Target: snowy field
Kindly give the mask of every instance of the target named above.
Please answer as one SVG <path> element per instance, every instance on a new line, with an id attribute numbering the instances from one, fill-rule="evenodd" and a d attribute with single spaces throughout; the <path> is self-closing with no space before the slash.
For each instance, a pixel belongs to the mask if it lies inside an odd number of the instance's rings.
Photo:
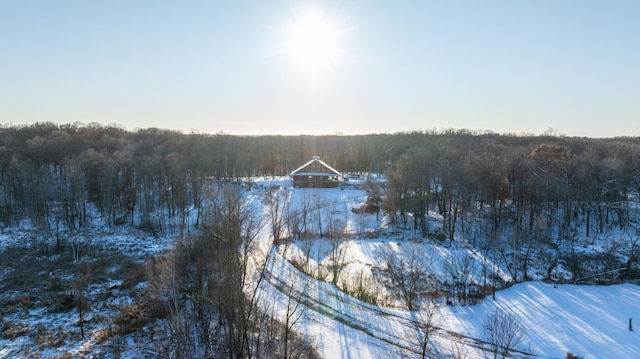
<path id="1" fill-rule="evenodd" d="M 498 310 L 515 315 L 524 326 L 525 340 L 516 348 L 515 357 L 564 358 L 569 352 L 584 358 L 640 358 L 640 286 L 629 284 L 605 286 L 555 285 L 541 282 L 524 282 L 496 293 L 496 301 L 489 296 L 476 305 L 447 305 L 441 301 L 437 303 L 433 323 L 435 329 L 430 340 L 430 347 L 436 358 L 490 358 L 482 324 L 488 314 Z M 334 242 L 324 237 L 320 238 L 287 241 L 270 251 L 265 278 L 260 287 L 261 307 L 283 320 L 291 309 L 291 299 L 298 304 L 294 330 L 308 337 L 322 358 L 386 358 L 419 357 L 420 347 L 418 324 L 426 314 L 422 310 L 409 311 L 393 300 L 389 288 L 375 287 L 383 299 L 379 306 L 365 303 L 341 291 L 338 286 L 330 283 L 331 275 L 325 273 L 325 280 L 319 280 L 300 271 L 301 262 L 311 271 L 328 267 Z M 349 234 L 338 244 L 343 250 L 343 267 L 340 277 L 344 282 L 360 276 L 373 278 L 376 270 L 384 266 L 382 258 L 386 252 L 402 256 L 414 250 L 421 251 L 434 277 L 446 278 L 448 265 L 455 257 L 465 256 L 471 257 L 474 280 L 481 283 L 483 267 L 496 272 L 505 281 L 511 280 L 509 275 L 480 254 L 463 245 L 464 239 L 444 246 L 437 242 L 415 238 L 411 232 L 396 233 L 390 229 L 389 220 L 381 215 L 353 213 L 352 209 L 361 206 L 367 198 L 362 182 L 356 181 L 342 188 L 328 189 L 291 189 L 289 179 L 257 180 L 258 185 L 247 191 L 247 200 L 255 206 L 264 205 L 261 196 L 276 185 L 289 205 L 288 212 L 300 211 L 306 206 L 324 209 L 315 216 L 309 215 L 309 226 L 324 225 L 330 221 Z M 155 238 L 141 232 L 114 231 L 105 227 L 78 236 L 77 240 L 87 240 L 102 248 L 121 249 L 135 257 L 149 256 L 171 246 L 172 238 Z M 32 326 L 43 325 L 51 328 L 76 326 L 77 313 L 46 315 L 41 311 L 31 311 L 14 318 L 0 318 L 5 321 L 15 319 Z M 93 357 L 96 331 L 84 339 L 68 340 L 54 352 L 43 352 L 40 357 L 54 357 L 68 352 L 78 357 Z M 24 337 L 0 340 L 0 358 L 21 357 L 37 346 Z M 8 229 L 0 234 L 0 248 L 14 244 L 41 246 L 47 242 L 16 229 Z M 122 358 L 150 357 L 147 348 L 130 335 L 123 344 L 127 348 L 119 352 Z M 270 242 L 270 229 L 263 229 L 255 254 L 260 255 Z M 0 281 L 12 269 L 0 266 Z M 116 292 L 120 283 L 111 283 L 109 290 Z M 629 331 L 629 318 L 639 327 Z M 110 357 L 109 351 L 102 351 L 100 357 Z M 269 211 L 263 207 L 263 216 Z M 96 293 L 106 289 L 95 288 Z"/>
<path id="2" fill-rule="evenodd" d="M 564 358 L 566 353 L 570 352 L 584 358 L 640 358 L 640 331 L 629 331 L 628 324 L 629 318 L 633 318 L 634 322 L 640 321 L 640 287 L 632 284 L 625 284 L 609 286 L 592 286 L 560 285 L 555 289 L 553 285 L 539 282 L 525 282 L 498 293 L 495 302 L 488 297 L 482 304 L 474 306 L 443 307 L 439 312 L 444 327 L 474 337 L 481 337 L 482 323 L 480 319 L 487 313 L 496 308 L 516 315 L 523 322 L 526 332 L 525 350 L 544 358 Z"/>

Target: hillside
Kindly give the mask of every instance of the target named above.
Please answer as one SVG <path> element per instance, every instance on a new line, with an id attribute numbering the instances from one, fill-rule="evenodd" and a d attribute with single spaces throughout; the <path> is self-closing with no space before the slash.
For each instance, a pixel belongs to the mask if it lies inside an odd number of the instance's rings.
<path id="1" fill-rule="evenodd" d="M 279 195 L 287 200 L 286 212 L 293 213 L 300 209 L 308 198 L 315 198 L 321 209 L 315 221 L 329 222 L 328 216 L 339 222 L 345 234 L 336 239 L 324 236 L 285 240 L 270 250 L 271 228 L 264 226 L 254 248 L 256 255 L 269 251 L 267 270 L 259 287 L 260 307 L 284 322 L 288 314 L 295 319 L 292 330 L 307 338 L 321 357 L 353 357 L 418 356 L 421 351 L 419 329 L 425 314 L 424 309 L 409 311 L 384 280 L 385 254 L 391 251 L 400 258 L 409 258 L 415 251 L 429 268 L 434 287 L 446 291 L 444 284 L 458 268 L 451 265 L 468 255 L 469 288 L 483 282 L 483 266 L 496 269 L 505 284 L 512 279 L 499 263 L 494 263 L 473 248 L 461 237 L 445 243 L 413 236 L 411 230 L 398 233 L 386 217 L 352 212 L 365 202 L 368 195 L 357 181 L 341 189 L 293 189 L 286 187 L 287 180 L 257 180 L 255 187 L 244 194 L 256 213 L 269 213 L 262 197 L 277 185 Z M 561 358 L 570 352 L 585 358 L 615 357 L 632 358 L 640 353 L 636 331 L 628 331 L 628 319 L 640 318 L 640 288 L 632 284 L 602 286 L 561 284 L 556 289 L 552 283 L 527 282 L 496 292 L 496 300 L 480 297 L 478 305 L 445 305 L 444 296 L 436 300 L 429 345 L 430 353 L 439 357 L 484 357 L 489 349 L 483 329 L 484 318 L 495 308 L 514 315 L 525 327 L 525 338 L 517 349 L 534 356 Z M 117 341 L 120 350 L 113 350 L 115 337 L 104 342 L 99 339 L 109 316 L 118 316 L 114 310 L 136 302 L 145 282 L 126 284 L 115 278 L 124 265 L 114 265 L 102 282 L 96 281 L 86 293 L 93 303 L 86 324 L 90 340 L 82 340 L 77 331 L 77 311 L 47 314 L 51 311 L 32 302 L 33 309 L 3 316 L 4 326 L 22 327 L 22 332 L 16 330 L 11 338 L 5 329 L 0 352 L 5 357 L 31 352 L 52 356 L 70 353 L 81 357 L 98 353 L 107 357 L 136 357 L 157 352 L 148 340 L 152 326 L 150 322 L 138 333 L 126 334 Z M 106 227 L 80 237 L 97 248 L 95 252 L 119 249 L 131 258 L 148 258 L 173 245 L 171 241 L 145 237 L 144 232 L 110 232 Z M 29 240 L 28 232 L 5 230 L 2 243 L 5 251 L 20 244 L 38 246 L 38 241 Z M 64 343 L 57 345 L 28 338 L 39 327 L 39 337 L 54 336 L 58 328 L 65 328 Z M 332 251 L 342 252 L 339 279 L 334 285 L 331 271 Z M 363 301 L 359 300 L 358 283 L 364 283 L 369 296 Z M 434 214 L 430 222 L 435 233 L 442 220 Z M 55 253 L 43 257 L 41 253 L 37 258 L 52 263 L 58 258 Z M 5 292 L 2 298 L 25 296 L 24 292 Z M 11 268 L 4 268 L 3 282 L 12 277 Z M 92 253 L 88 250 L 81 258 L 91 261 Z M 69 237 L 69 243 L 86 243 Z M 588 247 L 586 243 L 582 246 L 594 252 L 597 246 Z M 63 273 L 54 270 L 54 276 L 64 277 Z"/>
<path id="2" fill-rule="evenodd" d="M 375 282 L 384 266 L 385 251 L 392 251 L 400 257 L 409 257 L 417 250 L 437 281 L 451 280 L 452 263 L 465 255 L 471 259 L 468 270 L 470 283 L 483 283 L 483 261 L 498 272 L 506 283 L 512 279 L 500 266 L 469 246 L 462 237 L 444 246 L 438 242 L 416 238 L 407 233 L 395 233 L 388 228 L 388 217 L 375 221 L 375 214 L 356 215 L 351 211 L 366 201 L 366 193 L 356 189 L 328 190 L 295 189 L 289 190 L 290 205 L 296 208 L 305 197 L 321 196 L 329 205 L 327 213 L 344 221 L 346 228 L 360 228 L 363 234 L 342 240 L 339 245 L 344 249 L 342 277 L 337 286 L 331 283 L 332 239 L 312 238 L 280 245 L 270 270 L 272 277 L 269 281 L 275 288 L 265 289 L 268 297 L 280 297 L 281 309 L 286 317 L 288 295 L 292 295 L 304 305 L 297 329 L 317 339 L 322 357 L 355 357 L 420 356 L 420 318 L 426 317 L 423 311 L 407 311 L 393 294 L 397 289 Z M 634 358 L 640 351 L 637 332 L 628 330 L 628 320 L 640 317 L 640 287 L 632 284 L 601 286 L 561 284 L 554 288 L 553 283 L 526 282 L 498 292 L 494 301 L 490 295 L 475 305 L 445 305 L 443 298 L 436 300 L 431 347 L 431 353 L 439 357 L 485 357 L 487 348 L 483 326 L 485 317 L 495 309 L 513 314 L 522 324 L 526 335 L 519 349 L 535 357 L 562 358 L 571 353 L 587 358 L 617 357 Z M 363 277 L 367 286 L 372 286 L 380 306 L 364 302 L 344 294 L 344 290 L 357 294 L 356 285 Z M 326 268 L 324 281 L 315 280 L 322 268 Z M 597 250 L 585 243 L 583 248 L 587 253 Z M 302 289 L 287 289 L 287 283 L 294 283 Z M 438 216 L 433 216 L 432 225 L 438 227 Z M 281 254 L 288 258 L 288 262 L 281 261 Z M 534 271 L 544 275 L 542 267 Z M 312 275 L 301 274 L 298 268 Z M 532 269 L 542 263 L 532 263 Z"/>

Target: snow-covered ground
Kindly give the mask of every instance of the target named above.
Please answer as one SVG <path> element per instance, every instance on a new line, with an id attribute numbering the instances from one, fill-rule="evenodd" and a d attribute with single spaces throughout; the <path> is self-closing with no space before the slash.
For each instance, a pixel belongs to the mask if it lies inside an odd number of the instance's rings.
<path id="1" fill-rule="evenodd" d="M 341 291 L 338 286 L 330 283 L 331 275 L 324 272 L 322 281 L 300 271 L 302 262 L 316 278 L 320 269 L 330 267 L 332 247 L 338 245 L 343 250 L 341 280 L 345 281 L 362 276 L 373 279 L 376 270 L 384 267 L 383 254 L 392 253 L 401 256 L 416 250 L 421 251 L 424 260 L 434 277 L 445 278 L 454 258 L 469 257 L 474 280 L 479 283 L 484 280 L 483 271 L 496 272 L 506 282 L 512 278 L 487 258 L 465 245 L 463 239 L 444 246 L 437 242 L 415 237 L 411 231 L 399 233 L 389 229 L 389 219 L 375 214 L 361 214 L 351 211 L 367 201 L 363 183 L 353 180 L 350 185 L 332 189 L 293 189 L 288 178 L 255 180 L 258 185 L 247 191 L 247 200 L 254 206 L 264 206 L 261 196 L 276 185 L 289 204 L 288 212 L 302 211 L 305 207 L 322 209 L 309 214 L 307 225 L 317 231 L 340 230 L 349 234 L 338 242 L 325 237 L 285 241 L 270 251 L 266 274 L 260 288 L 261 306 L 283 320 L 294 307 L 296 322 L 292 329 L 308 337 L 322 358 L 359 358 L 418 357 L 420 350 L 420 334 L 418 326 L 425 316 L 425 311 L 410 311 L 403 308 L 387 287 L 375 287 L 382 300 L 376 305 L 363 302 Z M 640 335 L 637 330 L 629 331 L 629 318 L 640 329 L 640 286 L 629 284 L 605 286 L 555 285 L 541 282 L 525 282 L 496 293 L 496 301 L 489 297 L 476 305 L 445 305 L 443 301 L 438 301 L 432 325 L 436 328 L 430 339 L 430 346 L 437 357 L 484 358 L 488 356 L 483 323 L 488 314 L 498 310 L 513 314 L 523 325 L 526 338 L 518 348 L 517 356 L 530 356 L 544 358 L 565 358 L 568 352 L 587 358 L 640 358 Z M 105 249 L 121 249 L 135 257 L 149 256 L 171 246 L 172 238 L 156 238 L 143 232 L 105 228 L 67 238 L 69 242 L 86 241 Z M 21 314 L 15 318 L 1 318 L 4 322 L 16 320 L 32 326 L 45 325 L 54 334 L 57 327 L 77 327 L 75 310 L 67 313 L 49 314 L 36 311 Z M 80 357 L 91 357 L 96 332 L 84 339 L 67 337 L 67 342 L 52 352 L 41 352 L 42 357 L 58 356 L 68 351 Z M 0 339 L 0 358 L 22 355 L 38 346 L 26 338 L 20 336 L 10 339 Z M 47 241 L 17 229 L 6 229 L 0 236 L 0 249 L 15 243 L 43 246 Z M 145 347 L 130 335 L 122 345 L 121 357 L 144 357 Z M 266 249 L 271 240 L 269 228 L 262 230 L 257 248 Z M 0 263 L 0 281 L 11 270 Z M 121 283 L 113 283 L 111 290 L 115 292 Z M 257 208 L 264 216 L 270 211 Z M 301 306 L 293 307 L 290 297 Z M 101 352 L 103 356 L 110 357 L 110 352 Z M 438 219 L 434 214 L 434 226 Z"/>
<path id="2" fill-rule="evenodd" d="M 541 282 L 524 282 L 498 292 L 494 301 L 490 296 L 477 305 L 463 306 L 448 306 L 439 301 L 432 324 L 436 329 L 430 341 L 431 348 L 437 357 L 485 358 L 489 355 L 483 326 L 486 317 L 497 309 L 509 313 L 519 320 L 524 329 L 525 339 L 517 348 L 521 351 L 513 355 L 549 358 L 565 358 L 568 352 L 584 358 L 640 358 L 640 333 L 629 330 L 629 319 L 640 324 L 640 287 L 633 284 L 625 284 L 606 286 L 555 285 Z M 367 304 L 340 291 L 336 285 L 314 279 L 298 270 L 301 261 L 309 254 L 307 266 L 313 268 L 326 263 L 331 251 L 331 241 L 324 238 L 315 238 L 310 245 L 304 240 L 293 241 L 273 252 L 269 268 L 270 275 L 262 289 L 274 312 L 286 317 L 289 294 L 303 304 L 299 320 L 294 329 L 310 337 L 323 358 L 349 358 L 418 357 L 420 350 L 418 319 L 424 317 L 424 312 Z M 342 242 L 345 248 L 343 277 L 352 277 L 383 266 L 381 256 L 387 251 L 406 253 L 415 248 L 421 249 L 435 276 L 444 278 L 452 257 L 467 255 L 472 259 L 472 271 L 476 282 L 480 282 L 481 263 L 489 261 L 475 251 L 456 245 L 445 247 L 437 243 L 417 240 L 406 234 L 392 234 L 384 230 L 387 219 L 375 220 L 376 216 L 352 213 L 351 209 L 360 206 L 366 199 L 366 192 L 358 185 L 337 189 L 289 189 L 284 182 L 278 183 L 289 192 L 290 210 L 299 209 L 303 202 L 325 203 L 333 217 L 342 220 L 354 235 Z M 510 276 L 498 269 L 499 276 L 508 281 Z"/>
<path id="3" fill-rule="evenodd" d="M 433 334 L 432 348 L 438 357 L 450 357 L 456 349 L 468 358 L 486 358 L 487 352 L 478 348 L 484 339 L 483 324 L 485 317 L 497 309 L 513 314 L 523 324 L 526 340 L 517 348 L 533 356 L 545 358 L 564 358 L 569 351 L 584 358 L 640 358 L 640 332 L 628 330 L 629 318 L 640 321 L 640 287 L 632 284 L 604 286 L 553 285 L 540 282 L 525 282 L 496 293 L 496 300 L 487 297 L 481 304 L 470 306 L 437 306 L 433 324 L 437 328 Z M 313 338 L 323 358 L 370 358 L 419 356 L 419 339 L 416 319 L 423 314 L 402 309 L 383 308 L 366 304 L 339 291 L 331 284 L 312 280 L 302 275 L 284 261 L 275 258 L 271 271 L 282 278 L 270 278 L 264 294 L 277 299 L 281 316 L 286 312 L 286 295 L 292 291 L 277 291 L 286 283 L 296 282 L 298 290 L 293 292 L 305 306 L 301 321 L 295 329 Z M 305 283 L 301 278 L 309 279 L 311 283 Z"/>
<path id="4" fill-rule="evenodd" d="M 72 248 L 79 262 L 95 262 L 99 256 L 107 256 L 113 263 L 101 273 L 95 273 L 94 282 L 86 288 L 86 296 L 89 307 L 84 318 L 85 338 L 80 335 L 78 309 L 72 305 L 64 309 L 54 309 L 60 299 L 66 294 L 74 293 L 73 280 L 75 263 L 59 261 L 62 255 L 54 249 L 56 239 L 36 230 L 9 228 L 0 232 L 0 251 L 13 246 L 32 249 L 18 252 L 19 256 L 35 262 L 26 264 L 35 285 L 40 285 L 25 291 L 11 290 L 0 293 L 0 303 L 9 303 L 3 312 L 12 314 L 0 317 L 0 358 L 114 358 L 117 352 L 123 358 L 152 357 L 142 355 L 149 347 L 148 339 L 142 340 L 146 335 L 131 334 L 105 346 L 107 328 L 113 328 L 112 319 L 118 314 L 120 309 L 132 304 L 143 292 L 145 281 L 131 288 L 123 288 L 123 280 L 111 276 L 122 276 L 127 269 L 125 259 L 141 264 L 143 259 L 151 257 L 173 245 L 173 240 L 166 238 L 158 238 L 144 231 L 123 227 L 108 228 L 96 226 L 90 230 L 59 233 L 66 246 Z M 4 285 L 4 281 L 15 269 L 0 263 L 0 284 Z M 62 289 L 51 289 L 55 284 Z M 65 263 L 64 267 L 59 267 L 59 263 Z"/>
<path id="5" fill-rule="evenodd" d="M 515 315 L 523 324 L 526 334 L 526 341 L 524 348 L 528 351 L 545 358 L 564 358 L 567 352 L 586 358 L 640 358 L 640 331 L 629 331 L 629 319 L 640 323 L 640 287 L 632 284 L 605 286 L 560 285 L 556 288 L 551 284 L 539 282 L 525 282 L 497 293 L 495 302 L 489 298 L 476 306 L 455 306 L 441 307 L 439 311 L 443 327 L 473 337 L 482 337 L 482 320 L 486 314 L 496 309 L 502 310 Z"/>

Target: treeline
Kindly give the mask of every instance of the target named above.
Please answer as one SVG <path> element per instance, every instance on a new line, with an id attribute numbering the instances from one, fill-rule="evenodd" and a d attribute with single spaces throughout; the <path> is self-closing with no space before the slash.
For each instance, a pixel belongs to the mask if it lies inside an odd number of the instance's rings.
<path id="1" fill-rule="evenodd" d="M 640 138 L 596 139 L 548 137 L 527 137 L 484 135 L 474 136 L 459 132 L 434 136 L 422 135 L 422 142 L 404 151 L 390 172 L 386 204 L 388 213 L 399 212 L 404 221 L 406 211 L 413 214 L 415 228 L 423 232 L 427 230 L 423 215 L 430 207 L 443 215 L 447 238 L 453 239 L 455 232 L 469 216 L 489 213 L 490 221 L 485 222 L 493 230 L 500 230 L 503 218 L 511 218 L 522 228 L 533 231 L 540 220 L 544 220 L 550 229 L 554 223 L 560 228 L 559 235 L 568 236 L 579 224 L 584 226 L 584 233 L 588 237 L 593 230 L 602 233 L 607 225 L 614 224 L 620 227 L 632 225 L 639 219 L 630 217 L 630 202 L 637 202 L 640 189 Z"/>
<path id="2" fill-rule="evenodd" d="M 0 224 L 6 227 L 28 223 L 40 229 L 79 228 L 93 223 L 86 205 L 94 204 L 108 225 L 126 224 L 154 227 L 173 221 L 184 226 L 188 208 L 199 210 L 206 184 L 210 179 L 231 181 L 254 176 L 273 176 L 286 175 L 318 154 L 336 167 L 354 171 L 383 173 L 390 168 L 393 153 L 391 145 L 386 142 L 391 136 L 361 136 L 355 137 L 319 136 L 241 136 L 197 134 L 183 134 L 179 132 L 154 128 L 129 131 L 115 125 L 105 126 L 98 124 L 57 124 L 46 122 L 23 126 L 3 126 L 0 130 Z"/>
<path id="3" fill-rule="evenodd" d="M 389 172 L 383 205 L 385 211 L 399 229 L 412 228 L 416 234 L 443 240 L 463 239 L 517 281 L 541 276 L 550 280 L 558 277 L 558 273 L 569 273 L 571 280 L 578 281 L 588 278 L 605 281 L 598 273 L 613 273 L 609 279 L 638 278 L 640 273 L 640 138 L 593 139 L 544 136 L 525 137 L 489 134 L 473 134 L 458 131 L 438 134 L 404 134 L 405 140 L 420 139 L 400 154 Z M 427 212 L 441 217 L 439 225 L 430 224 Z M 496 278 L 483 264 L 483 278 Z"/>
<path id="4" fill-rule="evenodd" d="M 104 126 L 97 124 L 71 124 L 59 125 L 47 122 L 24 126 L 6 126 L 0 130 L 0 223 L 4 226 L 17 226 L 26 220 L 36 228 L 46 229 L 83 227 L 91 223 L 86 205 L 94 204 L 105 221 L 110 225 L 130 223 L 145 226 L 176 221 L 184 223 L 188 208 L 200 209 L 206 183 L 211 180 L 235 181 L 242 177 L 286 175 L 316 154 L 332 154 L 336 145 L 320 137 L 282 137 L 278 136 L 246 137 L 224 135 L 188 134 L 154 128 L 129 131 L 117 126 Z M 140 223 L 132 223 L 135 217 Z M 159 215 L 167 218 L 153 218 Z"/>
<path id="5" fill-rule="evenodd" d="M 589 234 L 593 231 L 603 232 L 608 225 L 628 226 L 635 223 L 630 214 L 630 200 L 636 200 L 640 187 L 640 138 L 591 139 L 550 136 L 517 136 L 464 130 L 418 131 L 407 133 L 349 136 L 236 136 L 221 134 L 189 134 L 153 128 L 128 131 L 120 127 L 95 124 L 56 124 L 47 122 L 24 126 L 6 126 L 0 129 L 0 223 L 4 226 L 16 226 L 26 221 L 41 229 L 78 228 L 91 224 L 87 205 L 94 204 L 107 224 L 154 225 L 171 221 L 185 225 L 187 209 L 200 209 L 206 184 L 210 179 L 233 181 L 246 177 L 286 175 L 316 155 L 340 171 L 389 175 L 385 206 L 388 213 L 398 213 L 398 222 L 408 224 L 410 214 L 415 230 L 426 234 L 429 230 L 423 214 L 433 209 L 445 217 L 446 238 L 455 238 L 456 227 L 464 229 L 464 222 L 489 210 L 491 230 L 500 229 L 505 216 L 511 216 L 522 228 L 532 231 L 539 226 L 540 216 L 559 214 L 561 234 L 568 235 L 579 223 Z"/>

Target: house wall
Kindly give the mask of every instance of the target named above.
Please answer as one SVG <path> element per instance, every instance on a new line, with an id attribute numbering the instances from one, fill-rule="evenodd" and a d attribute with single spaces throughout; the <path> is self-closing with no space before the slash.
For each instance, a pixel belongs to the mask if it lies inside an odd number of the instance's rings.
<path id="1" fill-rule="evenodd" d="M 339 183 L 336 177 L 328 176 L 308 176 L 303 175 L 299 176 L 293 176 L 293 186 L 301 188 L 333 188 L 338 187 Z"/>

